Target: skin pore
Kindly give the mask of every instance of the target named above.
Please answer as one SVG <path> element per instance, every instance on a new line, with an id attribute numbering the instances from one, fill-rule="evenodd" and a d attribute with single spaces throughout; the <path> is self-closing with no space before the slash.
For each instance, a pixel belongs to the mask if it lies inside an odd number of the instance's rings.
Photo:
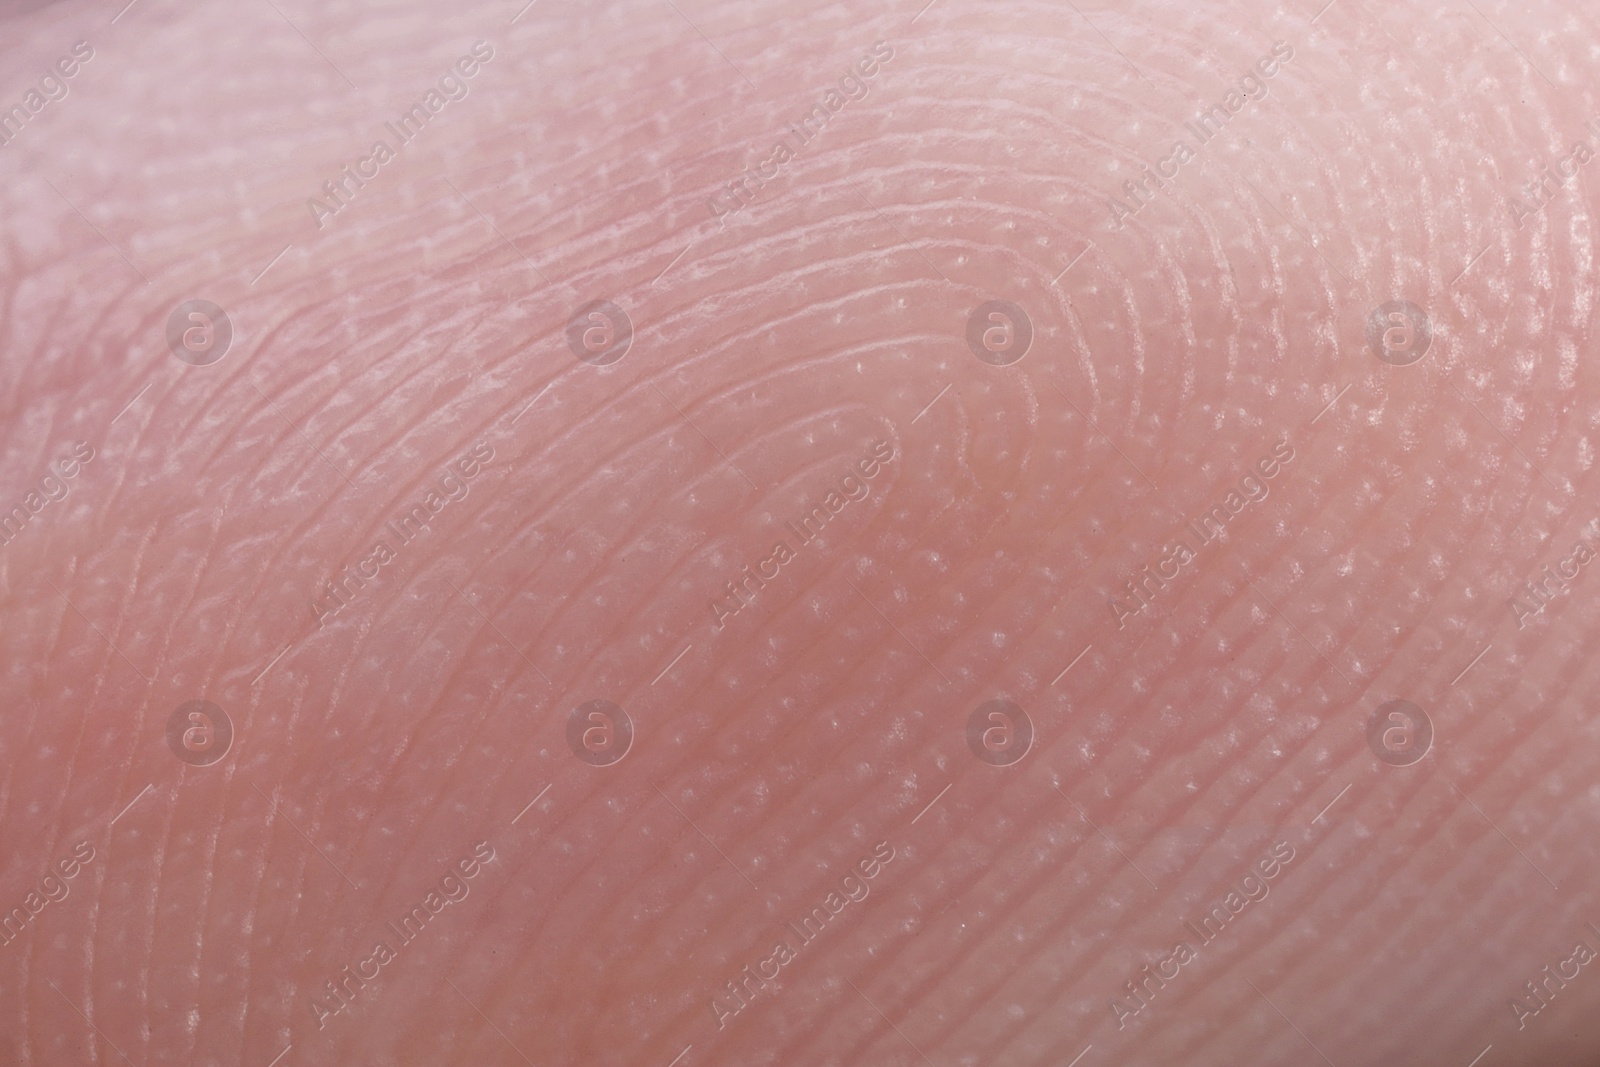
<path id="1" fill-rule="evenodd" d="M 0 14 L 0 271 L 7 280 L 0 444 L 1 751 L 0 1058 L 8 1063 L 967 1064 L 1580 1064 L 1600 1058 L 1594 649 L 1596 638 L 1592 211 L 1595 15 L 1565 6 L 1418 9 L 1249 3 L 794 5 L 770 3 L 97 3 L 63 0 Z"/>

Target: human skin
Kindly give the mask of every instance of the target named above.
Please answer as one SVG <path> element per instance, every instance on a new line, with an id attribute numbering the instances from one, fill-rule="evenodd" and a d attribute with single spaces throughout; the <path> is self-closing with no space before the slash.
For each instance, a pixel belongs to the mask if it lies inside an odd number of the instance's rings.
<path id="1" fill-rule="evenodd" d="M 1568 962 L 1600 949 L 1594 691 L 1596 489 L 1592 200 L 1574 143 L 1599 144 L 1594 15 L 1552 3 L 1387 9 L 1365 3 L 894 6 L 698 2 L 132 5 L 68 2 L 10 9 L 0 39 L 0 108 L 14 105 L 82 41 L 93 53 L 0 149 L 6 295 L 0 506 L 27 518 L 2 547 L 0 909 L 24 909 L 0 951 L 0 1059 L 13 1064 L 1055 1064 L 1579 1065 L 1600 1058 L 1600 962 Z M 323 191 L 481 41 L 493 52 L 416 134 L 337 202 Z M 632 345 L 606 366 L 576 358 L 567 327 L 594 300 L 626 311 Z M 174 355 L 168 319 L 191 299 L 222 307 L 234 334 L 221 358 Z M 978 358 L 968 323 L 992 299 L 1020 307 L 1034 334 L 1022 359 Z M 1367 324 L 1396 300 L 1416 304 L 1433 334 L 1420 360 L 1378 358 Z M 1412 701 L 1433 730 L 1420 759 L 1385 762 L 1369 736 L 1391 700 Z M 180 706 L 212 701 L 234 732 L 220 759 L 168 737 Z M 808 138 L 786 133 L 880 41 L 891 53 Z M 1255 69 L 1257 85 L 1204 144 L 1185 127 Z M 620 722 L 573 712 L 600 699 L 627 711 L 632 743 L 611 763 Z M 1195 148 L 1154 188 L 1129 191 L 1184 138 Z M 402 541 L 389 527 L 434 492 L 427 527 Z M 828 524 L 806 544 L 789 527 L 820 504 Z M 1207 543 L 1186 530 L 1217 506 L 1226 532 Z M 415 905 L 428 914 L 412 943 L 391 931 Z M 1028 718 L 987 719 L 999 699 Z"/>

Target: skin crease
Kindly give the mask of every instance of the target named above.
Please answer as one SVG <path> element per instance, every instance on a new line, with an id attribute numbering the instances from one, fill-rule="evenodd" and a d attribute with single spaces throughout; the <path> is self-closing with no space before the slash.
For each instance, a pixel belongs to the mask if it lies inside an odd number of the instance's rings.
<path id="1" fill-rule="evenodd" d="M 1600 617 L 1580 545 L 1595 545 L 1592 201 L 1574 142 L 1597 143 L 1593 15 L 1559 6 L 1026 5 L 534 4 L 89 4 L 13 7 L 0 42 L 0 106 L 19 104 L 68 55 L 78 68 L 0 152 L 6 296 L 0 507 L 28 509 L 28 525 L 0 549 L 2 907 L 29 915 L 0 953 L 0 1059 L 7 1063 L 1268 1064 L 1586 1064 L 1600 1058 L 1600 973 L 1575 946 L 1600 951 L 1593 653 Z M 173 357 L 167 319 L 194 298 L 225 308 L 235 334 L 224 358 L 200 367 Z M 1024 309 L 1034 335 L 1022 360 L 998 367 L 967 347 L 968 318 L 997 298 Z M 1366 337 L 1374 308 L 1409 299 L 1429 318 L 1430 348 L 1408 367 L 1378 360 Z M 223 710 L 234 738 L 217 763 L 182 763 L 167 742 L 175 710 L 198 699 Z M 574 358 L 567 323 L 597 299 L 627 310 L 632 345 L 608 366 Z M 1376 758 L 1367 723 L 1396 698 L 1429 716 L 1432 747 L 1409 767 Z M 1025 711 L 1034 736 L 1017 762 L 977 758 L 968 720 L 996 699 Z M 610 766 L 580 760 L 568 736 L 620 726 L 600 699 L 628 712 L 632 747 Z M 403 145 L 385 129 L 433 90 L 439 106 Z M 834 86 L 842 97 L 820 133 L 786 134 Z M 1184 125 L 1216 103 L 1232 117 L 1203 145 Z M 980 715 L 978 751 L 1022 723 Z M 1218 506 L 1227 531 L 1211 541 L 1184 532 Z M 322 191 L 347 165 L 364 176 L 337 204 Z M 789 530 L 820 505 L 828 524 L 815 540 Z M 420 505 L 425 530 L 390 531 Z"/>

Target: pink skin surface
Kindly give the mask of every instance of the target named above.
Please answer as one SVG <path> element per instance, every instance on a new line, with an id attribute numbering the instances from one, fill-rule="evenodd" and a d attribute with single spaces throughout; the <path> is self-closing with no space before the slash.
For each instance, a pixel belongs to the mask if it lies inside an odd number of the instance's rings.
<path id="1" fill-rule="evenodd" d="M 1591 701 L 1600 615 L 1592 158 L 1600 144 L 1599 17 L 1575 4 L 970 3 L 813 5 L 675 0 L 347 3 L 63 0 L 0 14 L 0 274 L 6 279 L 0 427 L 0 1063 L 273 1066 L 370 1064 L 895 1065 L 1580 1065 L 1600 1058 L 1600 753 Z"/>

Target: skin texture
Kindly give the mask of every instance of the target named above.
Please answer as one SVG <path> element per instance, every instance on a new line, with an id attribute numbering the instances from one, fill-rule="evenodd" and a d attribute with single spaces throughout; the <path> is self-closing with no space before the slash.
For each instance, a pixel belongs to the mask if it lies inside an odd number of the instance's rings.
<path id="1" fill-rule="evenodd" d="M 5 217 L 0 503 L 27 523 L 0 548 L 0 909 L 24 909 L 0 951 L 0 1059 L 10 1064 L 1585 1064 L 1600 1058 L 1592 219 L 1585 157 L 1599 145 L 1594 15 L 1557 5 L 24 4 L 5 15 L 0 106 L 25 95 L 84 41 L 64 95 L 31 112 L 0 152 Z M 223 308 L 232 342 L 215 362 L 174 354 L 168 320 L 191 300 Z M 632 327 L 626 354 L 604 366 L 576 358 L 593 301 L 623 309 Z M 1420 359 L 1379 309 L 1412 302 L 1432 336 Z M 403 145 L 385 126 L 438 89 L 438 107 Z M 1018 322 L 977 311 L 1008 300 L 1032 326 L 1015 363 Z M 1419 759 L 1383 761 L 1427 717 Z M 1205 137 L 1185 125 L 1218 104 L 1229 117 Z"/>

